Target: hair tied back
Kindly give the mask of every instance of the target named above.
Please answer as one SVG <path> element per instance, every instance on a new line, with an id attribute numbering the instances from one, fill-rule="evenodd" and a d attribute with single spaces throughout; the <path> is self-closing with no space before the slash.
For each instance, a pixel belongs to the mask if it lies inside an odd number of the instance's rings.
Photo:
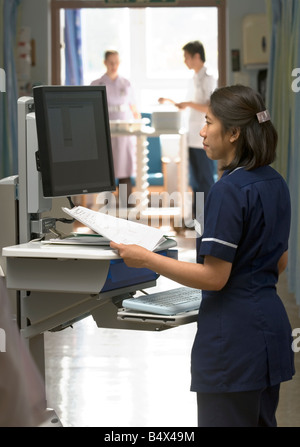
<path id="1" fill-rule="evenodd" d="M 263 123 L 271 120 L 271 118 L 268 110 L 266 110 L 261 112 L 260 112 L 256 114 L 257 118 L 259 123 Z"/>

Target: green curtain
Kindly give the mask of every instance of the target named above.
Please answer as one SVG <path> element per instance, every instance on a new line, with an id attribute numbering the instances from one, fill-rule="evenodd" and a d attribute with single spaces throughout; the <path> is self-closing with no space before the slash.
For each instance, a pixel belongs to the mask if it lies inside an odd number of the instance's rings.
<path id="1" fill-rule="evenodd" d="M 0 94 L 0 178 L 6 177 L 12 175 L 17 174 L 18 168 L 18 160 L 17 153 L 18 149 L 17 134 L 17 100 L 18 96 L 15 63 L 16 25 L 17 9 L 22 0 L 0 0 L 0 67 L 3 68 L 6 74 L 6 91 Z"/>
<path id="2" fill-rule="evenodd" d="M 300 68 L 300 0 L 266 0 L 271 36 L 270 59 L 268 74 L 267 104 L 279 136 L 277 156 L 274 166 L 285 178 L 290 189 L 292 209 L 292 221 L 289 245 L 288 282 L 290 291 L 294 293 L 298 304 L 300 305 L 300 237 L 299 233 L 300 219 L 300 177 L 298 172 L 300 165 L 300 93 L 291 88 L 294 80 L 292 73 L 294 68 Z"/>

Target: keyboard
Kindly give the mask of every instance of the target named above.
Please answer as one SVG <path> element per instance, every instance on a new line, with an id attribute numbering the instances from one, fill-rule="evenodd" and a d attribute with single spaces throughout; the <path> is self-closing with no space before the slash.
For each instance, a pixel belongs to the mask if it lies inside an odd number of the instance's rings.
<path id="1" fill-rule="evenodd" d="M 135 298 L 131 298 L 123 300 L 122 305 L 125 309 L 135 310 L 143 312 L 165 315 L 174 315 L 180 313 L 191 311 L 199 309 L 202 297 L 202 293 L 200 289 L 196 289 L 187 287 L 178 287 L 180 288 L 173 289 L 163 292 L 159 292 Z"/>

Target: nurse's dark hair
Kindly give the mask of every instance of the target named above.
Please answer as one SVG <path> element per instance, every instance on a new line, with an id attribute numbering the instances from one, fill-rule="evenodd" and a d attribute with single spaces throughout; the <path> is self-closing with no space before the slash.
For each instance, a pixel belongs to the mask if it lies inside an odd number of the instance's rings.
<path id="1" fill-rule="evenodd" d="M 182 50 L 187 52 L 188 53 L 193 56 L 198 53 L 199 54 L 202 61 L 203 62 L 207 61 L 206 60 L 205 51 L 203 44 L 199 41 L 193 41 L 189 42 L 183 46 Z"/>
<path id="2" fill-rule="evenodd" d="M 212 94 L 210 100 L 210 109 L 213 115 L 221 121 L 224 133 L 229 130 L 240 129 L 240 134 L 237 143 L 235 156 L 232 162 L 228 165 L 221 168 L 231 170 L 243 165 L 248 170 L 271 164 L 276 159 L 276 149 L 278 138 L 277 132 L 270 120 L 262 123 L 259 123 L 256 113 L 267 110 L 260 94 L 252 88 L 241 85 L 235 85 L 216 89 Z"/>

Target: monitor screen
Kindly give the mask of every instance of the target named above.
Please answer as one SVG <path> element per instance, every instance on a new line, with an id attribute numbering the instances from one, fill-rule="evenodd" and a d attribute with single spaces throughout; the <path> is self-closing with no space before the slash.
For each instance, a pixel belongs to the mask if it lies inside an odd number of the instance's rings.
<path id="1" fill-rule="evenodd" d="M 106 92 L 105 86 L 39 86 L 33 88 L 33 92 L 38 140 L 37 165 L 42 177 L 43 193 L 44 197 L 55 197 L 76 195 L 115 190 L 115 182 Z"/>

